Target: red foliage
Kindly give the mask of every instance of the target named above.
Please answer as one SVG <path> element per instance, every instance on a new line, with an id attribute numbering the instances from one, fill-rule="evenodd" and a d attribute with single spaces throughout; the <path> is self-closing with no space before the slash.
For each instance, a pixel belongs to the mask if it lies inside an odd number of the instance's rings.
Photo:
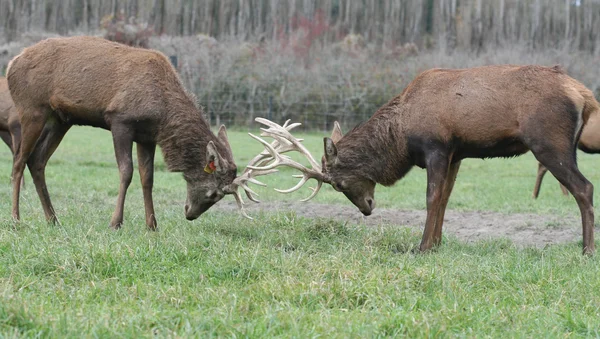
<path id="1" fill-rule="evenodd" d="M 154 33 L 153 29 L 144 24 L 144 25 L 138 23 L 135 17 L 131 17 L 127 21 L 124 14 L 125 13 L 121 12 L 114 16 L 112 15 L 105 16 L 101 21 L 101 27 L 106 30 L 104 37 L 109 40 L 136 47 L 148 48 L 149 39 Z"/>
<path id="2" fill-rule="evenodd" d="M 307 17 L 303 15 L 297 15 L 293 17 L 290 23 L 290 32 L 285 32 L 285 29 L 280 25 L 276 28 L 277 36 L 283 50 L 284 49 L 290 48 L 294 55 L 303 58 L 307 58 L 313 45 L 330 29 L 329 23 L 327 22 L 326 17 L 321 9 L 317 10 L 312 18 Z"/>

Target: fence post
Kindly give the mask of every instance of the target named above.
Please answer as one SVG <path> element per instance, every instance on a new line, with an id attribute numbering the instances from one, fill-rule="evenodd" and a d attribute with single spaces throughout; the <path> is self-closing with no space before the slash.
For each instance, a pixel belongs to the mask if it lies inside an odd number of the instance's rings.
<path id="1" fill-rule="evenodd" d="M 269 96 L 268 103 L 268 120 L 272 121 L 272 107 L 273 97 L 271 96 Z"/>
<path id="2" fill-rule="evenodd" d="M 171 55 L 170 54 L 169 59 L 171 63 L 175 69 L 178 69 L 178 59 L 177 55 Z"/>

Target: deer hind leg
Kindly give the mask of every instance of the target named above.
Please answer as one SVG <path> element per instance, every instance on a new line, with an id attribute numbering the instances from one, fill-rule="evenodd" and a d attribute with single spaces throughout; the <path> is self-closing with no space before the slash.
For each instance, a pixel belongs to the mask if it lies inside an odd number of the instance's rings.
<path id="1" fill-rule="evenodd" d="M 137 143 L 138 167 L 142 186 L 145 210 L 146 225 L 151 230 L 156 230 L 157 224 L 155 216 L 152 196 L 154 165 L 154 158 L 156 146 L 155 144 L 147 144 Z"/>
<path id="2" fill-rule="evenodd" d="M 133 136 L 131 130 L 126 126 L 113 124 L 111 129 L 113 137 L 113 141 L 116 158 L 120 176 L 120 184 L 116 207 L 109 226 L 114 229 L 118 229 L 122 226 L 125 200 L 127 190 L 131 182 L 133 173 L 132 154 Z"/>
<path id="3" fill-rule="evenodd" d="M 36 146 L 30 156 L 27 162 L 28 166 L 45 214 L 47 221 L 54 224 L 59 223 L 48 192 L 45 177 L 45 168 L 48 161 L 62 140 L 64 136 L 69 129 L 70 125 L 61 124 L 51 117 L 46 124 Z"/>
<path id="4" fill-rule="evenodd" d="M 37 110 L 30 110 L 21 115 L 21 132 L 22 130 L 21 144 L 13 162 L 12 178 L 13 180 L 12 185 L 13 189 L 12 200 L 12 217 L 15 221 L 20 219 L 19 203 L 20 191 L 20 184 L 22 180 L 26 163 L 35 147 L 38 140 L 44 128 L 49 112 L 44 110 L 39 109 Z"/>
<path id="5" fill-rule="evenodd" d="M 460 167 L 460 161 L 449 165 L 446 179 L 443 190 L 441 204 L 436 221 L 433 239 L 434 246 L 438 246 L 441 242 L 442 238 L 442 228 L 445 212 L 449 199 L 451 193 L 455 182 L 458 171 Z"/>
<path id="6" fill-rule="evenodd" d="M 427 215 L 422 239 L 419 250 L 424 251 L 431 249 L 435 242 L 435 233 L 441 211 L 443 210 L 443 200 L 444 188 L 448 178 L 450 159 L 441 152 L 432 151 L 426 160 L 427 176 Z M 440 231 L 441 233 L 441 224 L 444 220 L 440 220 Z"/>
<path id="7" fill-rule="evenodd" d="M 583 239 L 583 254 L 592 254 L 594 251 L 594 222 L 593 199 L 593 185 L 582 175 L 577 166 L 575 158 L 575 149 L 573 146 L 570 151 L 565 152 L 549 147 L 540 150 L 532 149 L 532 151 L 536 157 L 557 179 L 574 197 L 579 207 L 582 219 Z"/>

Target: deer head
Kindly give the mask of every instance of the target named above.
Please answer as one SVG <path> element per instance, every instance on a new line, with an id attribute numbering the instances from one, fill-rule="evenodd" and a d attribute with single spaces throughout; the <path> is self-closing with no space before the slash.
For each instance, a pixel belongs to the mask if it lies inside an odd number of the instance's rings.
<path id="1" fill-rule="evenodd" d="M 342 139 L 342 132 L 340 127 L 336 120 L 331 138 L 324 138 L 323 174 L 327 177 L 327 182 L 337 191 L 342 193 L 365 215 L 370 215 L 375 206 L 374 195 L 374 191 L 376 183 L 372 180 L 365 176 L 365 171 L 356 165 L 362 163 L 351 159 L 344 159 L 344 157 L 338 155 L 337 142 Z"/>
<path id="2" fill-rule="evenodd" d="M 185 178 L 188 183 L 187 188 L 187 197 L 185 205 L 185 215 L 188 220 L 193 220 L 197 218 L 225 196 L 227 194 L 231 194 L 229 187 L 236 176 L 237 168 L 234 162 L 230 145 L 227 136 L 225 126 L 221 125 L 217 135 L 217 142 L 209 141 L 206 147 L 206 161 L 203 168 L 187 173 L 183 173 Z"/>

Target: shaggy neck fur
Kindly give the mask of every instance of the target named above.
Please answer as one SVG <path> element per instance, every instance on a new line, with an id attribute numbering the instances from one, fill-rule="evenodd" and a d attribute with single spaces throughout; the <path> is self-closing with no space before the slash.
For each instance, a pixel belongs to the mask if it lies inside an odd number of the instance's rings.
<path id="1" fill-rule="evenodd" d="M 393 184 L 407 173 L 413 165 L 410 161 L 407 151 L 407 143 L 403 135 L 396 111 L 397 106 L 391 103 L 379 109 L 374 116 L 365 123 L 358 126 L 343 137 L 336 146 L 338 151 L 338 160 L 346 169 L 360 174 L 379 184 L 388 186 Z"/>
<path id="2" fill-rule="evenodd" d="M 161 147 L 164 159 L 168 167 L 169 171 L 179 172 L 202 171 L 205 165 L 206 159 L 206 147 L 209 141 L 213 141 L 217 147 L 220 154 L 228 159 L 228 153 L 210 129 L 208 124 L 202 115 L 202 110 L 195 106 L 191 98 L 172 98 L 169 103 L 169 111 L 165 116 L 163 123 L 159 128 L 157 144 Z"/>

